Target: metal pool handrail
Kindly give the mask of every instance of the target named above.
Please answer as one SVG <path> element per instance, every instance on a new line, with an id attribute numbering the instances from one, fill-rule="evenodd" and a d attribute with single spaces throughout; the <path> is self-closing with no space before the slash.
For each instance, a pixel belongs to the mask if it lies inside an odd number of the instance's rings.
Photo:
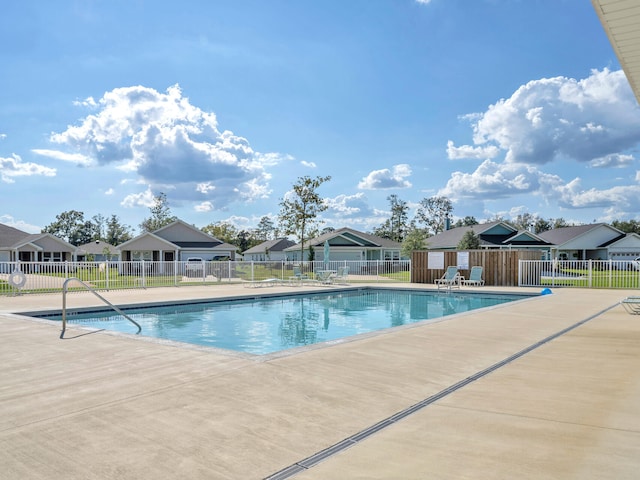
<path id="1" fill-rule="evenodd" d="M 69 282 L 74 280 L 78 282 L 113 309 L 119 314 L 123 316 L 132 323 L 138 327 L 138 331 L 135 333 L 140 333 L 142 327 L 137 322 L 127 315 L 119 308 L 100 295 L 89 285 L 76 277 L 70 277 L 64 281 L 62 291 L 62 331 L 60 337 L 62 339 L 66 329 L 66 301 L 67 287 Z"/>

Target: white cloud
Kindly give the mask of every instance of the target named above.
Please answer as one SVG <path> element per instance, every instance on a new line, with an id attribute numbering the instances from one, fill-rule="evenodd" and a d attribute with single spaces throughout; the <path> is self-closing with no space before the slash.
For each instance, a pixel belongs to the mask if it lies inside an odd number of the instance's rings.
<path id="1" fill-rule="evenodd" d="M 155 202 L 155 195 L 149 186 L 146 191 L 139 193 L 135 194 L 131 194 L 125 197 L 121 203 L 122 206 L 130 208 L 135 207 L 140 207 L 140 206 L 149 208 L 154 206 Z"/>
<path id="2" fill-rule="evenodd" d="M 0 157 L 0 179 L 6 183 L 15 183 L 14 177 L 21 176 L 31 176 L 35 175 L 48 176 L 56 176 L 56 169 L 47 167 L 42 165 L 30 162 L 23 162 L 19 155 L 14 154 L 10 157 Z"/>
<path id="3" fill-rule="evenodd" d="M 622 71 L 604 71 L 592 70 L 590 77 L 580 80 L 563 77 L 547 78 L 531 81 L 521 87 L 508 99 L 503 99 L 492 105 L 484 113 L 464 116 L 472 121 L 474 146 L 455 147 L 452 142 L 448 146 L 449 158 L 458 158 L 465 153 L 493 152 L 492 148 L 497 147 L 506 153 L 505 157 L 508 162 L 543 164 L 559 159 L 568 158 L 583 162 L 622 152 L 640 142 L 640 109 Z"/>
<path id="4" fill-rule="evenodd" d="M 79 165 L 85 166 L 89 166 L 93 163 L 91 158 L 79 153 L 70 153 L 62 152 L 57 150 L 41 149 L 32 149 L 31 151 L 36 154 L 72 163 Z"/>
<path id="5" fill-rule="evenodd" d="M 371 190 L 401 188 L 409 188 L 413 185 L 408 181 L 404 179 L 412 174 L 411 169 L 409 165 L 405 164 L 401 164 L 393 166 L 392 170 L 386 169 L 372 171 L 358 183 L 358 188 Z"/>
<path id="6" fill-rule="evenodd" d="M 353 195 L 346 195 L 342 194 L 332 198 L 326 198 L 325 202 L 328 208 L 322 215 L 322 219 L 327 226 L 332 226 L 336 228 L 347 226 L 365 231 L 370 231 L 385 221 L 389 216 L 389 212 L 383 212 L 372 207 L 364 193 L 360 192 Z"/>
<path id="7" fill-rule="evenodd" d="M 463 159 L 490 159 L 495 157 L 500 153 L 500 149 L 494 145 L 482 146 L 476 146 L 464 145 L 456 148 L 450 139 L 447 143 L 447 155 L 450 160 Z"/>
<path id="8" fill-rule="evenodd" d="M 73 105 L 87 107 L 94 108 L 98 107 L 98 104 L 92 96 L 89 96 L 91 97 L 87 97 L 85 100 L 79 101 L 75 101 L 74 100 Z"/>
<path id="9" fill-rule="evenodd" d="M 268 196 L 270 192 L 268 185 L 271 176 L 266 169 L 294 159 L 288 155 L 255 152 L 246 139 L 228 131 L 219 131 L 215 114 L 203 111 L 190 103 L 189 99 L 183 96 L 179 86 L 175 85 L 164 93 L 142 86 L 117 88 L 104 94 L 98 101 L 89 98 L 81 104 L 96 108 L 96 113 L 86 116 L 78 125 L 68 127 L 65 131 L 51 135 L 51 141 L 69 148 L 73 152 L 63 160 L 87 158 L 101 166 L 111 165 L 123 171 L 136 174 L 153 190 L 159 190 L 162 185 L 173 185 L 172 201 L 208 202 L 220 209 L 238 200 L 251 201 Z M 122 203 L 130 205 L 146 202 L 146 198 L 134 195 Z M 205 192 L 201 185 L 209 185 Z"/>
<path id="10" fill-rule="evenodd" d="M 416 3 L 426 5 L 430 3 L 432 1 L 430 0 L 416 0 Z"/>
<path id="11" fill-rule="evenodd" d="M 205 194 L 207 194 L 214 190 L 215 190 L 215 186 L 210 182 L 207 182 L 203 183 L 198 183 L 196 186 L 196 191 Z"/>
<path id="12" fill-rule="evenodd" d="M 640 191 L 637 185 L 620 185 L 606 189 L 583 187 L 580 177 L 567 181 L 556 174 L 544 172 L 541 168 L 554 162 L 559 172 L 571 162 L 586 164 L 592 168 L 628 168 L 635 164 L 635 157 L 628 152 L 640 142 L 640 109 L 622 71 L 611 72 L 606 69 L 602 71 L 593 70 L 587 78 L 580 80 L 562 77 L 534 80 L 519 88 L 510 98 L 501 100 L 490 106 L 485 113 L 465 115 L 463 119 L 471 122 L 473 133 L 473 145 L 454 146 L 452 141 L 447 142 L 448 158 L 486 158 L 473 172 L 453 172 L 447 184 L 438 194 L 447 196 L 457 203 L 482 202 L 513 197 L 522 194 L 539 196 L 544 203 L 568 209 L 613 208 L 617 205 L 630 212 L 640 207 Z"/>
<path id="13" fill-rule="evenodd" d="M 366 196 L 362 193 L 358 193 L 353 195 L 346 195 L 342 194 L 335 197 L 325 199 L 325 203 L 329 207 L 328 212 L 330 212 L 332 216 L 343 218 L 360 217 L 371 215 L 373 211 L 367 201 Z"/>
<path id="14" fill-rule="evenodd" d="M 583 190 L 581 184 L 581 179 L 577 178 L 557 190 L 560 193 L 559 204 L 564 207 L 581 209 L 586 208 L 616 208 L 620 210 L 631 210 L 637 212 L 640 208 L 640 190 L 637 185 L 622 186 L 618 186 L 607 189 L 600 190 L 593 188 Z"/>
<path id="15" fill-rule="evenodd" d="M 206 201 L 199 204 L 198 204 L 194 207 L 195 211 L 200 212 L 209 212 L 213 210 L 213 205 L 210 201 Z"/>
<path id="16" fill-rule="evenodd" d="M 589 163 L 589 165 L 594 168 L 622 168 L 630 166 L 636 159 L 631 155 L 625 155 L 616 153 L 593 159 Z"/>
<path id="17" fill-rule="evenodd" d="M 34 225 L 29 224 L 23 221 L 17 220 L 12 216 L 7 214 L 3 214 L 5 215 L 0 215 L 0 223 L 16 228 L 25 232 L 34 234 L 41 233 L 42 228 Z"/>
<path id="18" fill-rule="evenodd" d="M 115 192 L 116 191 L 112 188 L 108 188 L 105 192 L 105 195 L 109 196 L 114 194 Z"/>
<path id="19" fill-rule="evenodd" d="M 638 185 L 617 186 L 607 189 L 584 189 L 580 177 L 566 182 L 556 175 L 545 173 L 534 166 L 507 163 L 501 164 L 487 160 L 472 173 L 454 172 L 444 189 L 439 191 L 437 195 L 443 195 L 453 199 L 482 201 L 508 198 L 518 194 L 524 194 L 540 196 L 548 203 L 569 209 L 606 208 L 618 208 L 622 211 L 637 212 L 640 208 L 640 189 Z M 640 174 L 636 180 L 640 180 Z"/>
<path id="20" fill-rule="evenodd" d="M 310 168 L 317 168 L 317 165 L 313 162 L 303 161 L 299 162 L 304 166 Z"/>
<path id="21" fill-rule="evenodd" d="M 542 187 L 541 183 L 562 183 L 559 178 L 545 174 L 536 168 L 522 164 L 503 164 L 494 162 L 486 159 L 473 173 L 453 172 L 445 188 L 439 191 L 438 195 L 454 198 L 475 198 L 479 200 L 488 199 L 505 198 L 511 195 L 521 193 L 537 193 Z"/>

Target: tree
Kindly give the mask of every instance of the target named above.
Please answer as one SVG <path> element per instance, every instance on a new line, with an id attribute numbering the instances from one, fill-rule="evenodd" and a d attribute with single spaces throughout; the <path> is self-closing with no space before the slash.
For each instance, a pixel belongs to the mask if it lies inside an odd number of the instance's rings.
<path id="1" fill-rule="evenodd" d="M 84 221 L 74 233 L 69 242 L 76 246 L 85 244 L 99 239 L 99 233 L 95 225 L 90 221 Z"/>
<path id="2" fill-rule="evenodd" d="M 473 216 L 466 216 L 462 219 L 458 219 L 453 226 L 458 227 L 469 226 L 478 225 L 479 223 L 477 219 Z"/>
<path id="3" fill-rule="evenodd" d="M 633 233 L 640 234 L 640 223 L 636 220 L 632 219 L 627 221 L 619 220 L 614 220 L 611 224 L 613 227 L 625 233 Z"/>
<path id="4" fill-rule="evenodd" d="M 108 243 L 115 246 L 119 245 L 131 239 L 132 237 L 129 225 L 122 225 L 117 215 L 113 214 L 106 222 L 106 234 L 104 240 Z"/>
<path id="5" fill-rule="evenodd" d="M 301 253 L 301 259 L 303 259 L 306 235 L 307 231 L 313 228 L 317 221 L 316 219 L 318 214 L 326 210 L 328 207 L 317 192 L 317 189 L 325 182 L 331 180 L 330 176 L 312 178 L 308 176 L 299 177 L 297 183 L 293 185 L 293 191 L 280 201 L 280 205 L 281 209 L 279 215 L 279 220 L 286 235 L 295 235 L 300 239 Z"/>
<path id="6" fill-rule="evenodd" d="M 409 228 L 408 223 L 408 207 L 406 202 L 399 199 L 397 195 L 394 194 L 387 197 L 387 199 L 390 203 L 391 216 L 381 226 L 374 230 L 375 235 L 395 241 L 402 242 Z"/>
<path id="7" fill-rule="evenodd" d="M 237 241 L 240 232 L 233 224 L 226 222 L 216 222 L 218 223 L 213 223 L 206 226 L 201 229 L 203 232 L 208 234 L 226 243 L 233 244 L 237 246 L 235 242 Z"/>
<path id="8" fill-rule="evenodd" d="M 251 248 L 251 236 L 249 232 L 245 230 L 240 230 L 236 236 L 235 243 L 234 243 L 239 249 L 241 253 Z"/>
<path id="9" fill-rule="evenodd" d="M 561 218 L 551 219 L 549 220 L 552 229 L 561 228 L 570 226 L 574 226 L 571 224 L 564 219 L 565 218 L 559 217 Z"/>
<path id="10" fill-rule="evenodd" d="M 272 219 L 268 216 L 263 216 L 260 220 L 255 230 L 255 237 L 260 240 L 264 241 L 276 238 L 276 232 L 277 230 Z"/>
<path id="11" fill-rule="evenodd" d="M 416 221 L 425 225 L 430 232 L 434 235 L 444 231 L 445 222 L 446 218 L 450 216 L 453 210 L 452 202 L 446 197 L 436 196 L 421 200 L 416 215 Z"/>
<path id="12" fill-rule="evenodd" d="M 457 250 L 474 250 L 480 248 L 480 239 L 478 235 L 472 230 L 468 230 L 463 236 L 457 246 Z"/>
<path id="13" fill-rule="evenodd" d="M 401 253 L 402 257 L 410 257 L 412 252 L 416 250 L 423 250 L 427 248 L 427 244 L 425 232 L 421 229 L 413 228 L 415 229 L 410 230 L 402 242 Z"/>
<path id="14" fill-rule="evenodd" d="M 552 228 L 551 223 L 547 220 L 540 218 L 538 218 L 535 223 L 534 226 L 534 233 L 538 234 L 549 230 Z"/>
<path id="15" fill-rule="evenodd" d="M 97 214 L 92 217 L 92 221 L 94 228 L 95 236 L 96 236 L 95 240 L 105 240 L 105 227 L 107 220 L 102 214 Z"/>
<path id="16" fill-rule="evenodd" d="M 531 228 L 535 228 L 536 223 L 538 219 L 538 217 L 527 212 L 522 214 L 518 214 L 516 218 L 510 222 L 514 227 L 520 230 L 525 230 L 529 231 Z"/>
<path id="17" fill-rule="evenodd" d="M 168 205 L 166 194 L 161 192 L 156 196 L 154 196 L 154 203 L 152 207 L 150 207 L 151 217 L 149 218 L 145 218 L 140 225 L 141 231 L 152 232 L 172 223 L 177 220 L 177 217 L 173 216 Z"/>
<path id="18" fill-rule="evenodd" d="M 107 220 L 103 215 L 99 214 L 93 216 L 91 221 L 85 221 L 83 212 L 72 210 L 61 213 L 56 216 L 56 221 L 47 226 L 43 230 L 44 233 L 50 233 L 58 237 L 63 239 L 76 246 L 99 240 L 102 240 L 113 245 L 118 245 L 130 239 L 131 239 L 130 227 L 125 225 L 121 225 L 117 216 L 113 215 Z"/>
<path id="19" fill-rule="evenodd" d="M 43 228 L 42 233 L 49 233 L 70 243 L 76 246 L 84 244 L 98 238 L 94 238 L 95 235 L 93 223 L 84 221 L 84 213 L 76 210 L 62 212 L 62 213 L 56 216 L 56 220 L 49 225 Z"/>

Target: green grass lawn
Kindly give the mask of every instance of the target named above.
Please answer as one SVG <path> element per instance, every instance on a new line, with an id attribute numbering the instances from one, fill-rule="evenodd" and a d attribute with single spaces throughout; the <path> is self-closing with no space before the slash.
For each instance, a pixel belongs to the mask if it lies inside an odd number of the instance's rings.
<path id="1" fill-rule="evenodd" d="M 382 277 L 387 278 L 392 281 L 397 282 L 409 283 L 411 275 L 409 271 L 398 271 L 400 272 L 396 272 L 385 274 L 379 275 Z"/>
<path id="2" fill-rule="evenodd" d="M 599 288 L 638 288 L 640 285 L 640 272 L 636 271 L 623 271 L 619 270 L 603 271 L 592 271 L 590 280 L 588 270 L 572 269 L 564 269 L 560 272 L 558 277 L 545 277 L 541 279 L 541 283 L 545 285 L 556 285 Z M 570 276 L 562 276 L 564 275 L 572 275 Z"/>

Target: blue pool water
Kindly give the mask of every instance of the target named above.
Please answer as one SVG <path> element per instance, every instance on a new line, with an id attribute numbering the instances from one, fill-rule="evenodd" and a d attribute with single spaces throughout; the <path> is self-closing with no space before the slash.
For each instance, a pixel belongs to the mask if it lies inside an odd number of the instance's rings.
<path id="1" fill-rule="evenodd" d="M 292 348 L 339 339 L 359 334 L 442 317 L 453 314 L 527 298 L 527 295 L 512 295 L 448 293 L 382 289 L 355 290 L 220 301 L 127 309 L 123 311 L 142 326 L 140 335 L 256 354 L 265 354 Z M 138 328 L 112 310 L 67 313 L 67 323 L 123 332 L 135 333 Z M 61 319 L 61 315 L 46 315 L 48 319 Z"/>

